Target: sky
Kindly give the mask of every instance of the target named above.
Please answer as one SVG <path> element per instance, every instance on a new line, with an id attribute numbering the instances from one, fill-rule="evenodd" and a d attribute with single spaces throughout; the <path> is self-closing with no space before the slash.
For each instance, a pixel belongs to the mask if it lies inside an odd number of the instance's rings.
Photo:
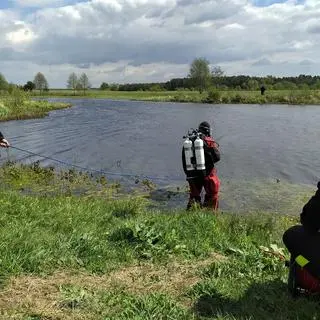
<path id="1" fill-rule="evenodd" d="M 33 79 L 37 72 L 42 72 L 46 77 L 51 88 L 64 88 L 70 73 L 74 72 L 79 75 L 85 71 L 94 87 L 99 87 L 101 83 L 165 82 L 173 78 L 187 76 L 193 59 L 201 57 L 207 59 L 211 66 L 220 66 L 226 75 L 237 75 L 242 74 L 256 76 L 296 76 L 300 74 L 320 75 L 320 0 L 109 0 L 0 0 L 0 71 L 9 82 L 23 84 Z"/>

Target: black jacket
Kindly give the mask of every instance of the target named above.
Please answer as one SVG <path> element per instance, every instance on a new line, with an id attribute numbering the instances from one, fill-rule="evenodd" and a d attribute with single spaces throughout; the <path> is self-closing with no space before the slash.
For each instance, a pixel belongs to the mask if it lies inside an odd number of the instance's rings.
<path id="1" fill-rule="evenodd" d="M 300 221 L 301 223 L 307 231 L 312 232 L 316 232 L 320 231 L 320 180 L 317 185 L 318 190 L 316 192 L 305 205 L 300 215 Z"/>

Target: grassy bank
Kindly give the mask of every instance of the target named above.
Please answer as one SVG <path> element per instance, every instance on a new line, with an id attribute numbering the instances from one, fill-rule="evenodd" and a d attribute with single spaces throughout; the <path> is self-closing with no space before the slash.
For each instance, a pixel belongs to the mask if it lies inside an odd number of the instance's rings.
<path id="1" fill-rule="evenodd" d="M 0 172 L 1 183 L 0 208 L 0 264 L 1 270 L 0 319 L 225 319 L 318 319 L 318 303 L 311 300 L 291 300 L 286 291 L 287 270 L 284 266 L 282 235 L 285 229 L 297 222 L 297 218 L 290 216 L 277 216 L 262 212 L 246 215 L 237 215 L 230 213 L 214 215 L 209 211 L 201 211 L 196 208 L 192 211 L 150 209 L 147 198 L 135 195 L 122 193 L 121 187 L 104 179 L 93 179 L 89 176 L 71 171 L 55 173 L 53 168 L 43 169 L 36 164 L 30 167 L 19 167 L 8 163 Z"/>
<path id="2" fill-rule="evenodd" d="M 65 108 L 70 106 L 70 104 L 60 103 L 50 103 L 46 101 L 42 100 L 31 100 L 29 95 L 22 91 L 18 89 L 14 89 L 11 93 L 0 92 L 0 121 L 15 120 L 27 119 L 36 118 L 40 118 L 46 116 L 49 112 L 53 110 Z"/>
<path id="3" fill-rule="evenodd" d="M 184 90 L 176 91 L 129 91 L 131 92 L 117 91 L 87 90 L 86 95 L 79 91 L 74 95 L 72 90 L 50 90 L 47 94 L 48 97 L 78 97 L 95 98 L 118 99 L 124 99 L 146 101 L 153 101 L 184 102 L 207 103 L 238 104 L 320 104 L 320 90 L 270 90 L 265 92 L 264 96 L 261 96 L 260 91 L 247 91 L 243 90 L 235 91 L 230 90 L 221 91 L 212 89 L 201 94 L 197 91 Z M 36 96 L 39 93 L 33 92 Z"/>

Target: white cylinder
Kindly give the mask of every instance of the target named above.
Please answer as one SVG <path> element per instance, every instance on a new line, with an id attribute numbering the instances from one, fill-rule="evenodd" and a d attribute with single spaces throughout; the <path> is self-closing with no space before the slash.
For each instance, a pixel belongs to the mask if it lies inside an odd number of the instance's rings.
<path id="1" fill-rule="evenodd" d="M 193 164 L 192 164 L 191 160 L 193 156 L 192 147 L 192 141 L 188 138 L 184 141 L 183 145 L 185 158 L 186 166 L 186 170 L 189 171 L 194 170 Z"/>
<path id="2" fill-rule="evenodd" d="M 205 170 L 205 161 L 204 148 L 204 144 L 203 140 L 198 137 L 197 137 L 195 141 L 194 142 L 195 153 L 196 159 L 196 169 L 199 170 Z"/>

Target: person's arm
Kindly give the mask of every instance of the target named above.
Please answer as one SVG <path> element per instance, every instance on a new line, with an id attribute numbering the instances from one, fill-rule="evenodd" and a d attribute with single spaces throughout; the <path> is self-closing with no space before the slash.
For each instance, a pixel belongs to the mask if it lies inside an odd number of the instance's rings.
<path id="1" fill-rule="evenodd" d="M 320 180 L 317 185 L 318 189 L 313 197 L 311 197 L 309 201 L 305 204 L 302 211 L 300 215 L 300 221 L 301 223 L 307 231 L 312 232 L 319 232 L 320 230 Z"/>
<path id="2" fill-rule="evenodd" d="M 10 146 L 9 142 L 5 139 L 2 133 L 0 131 L 0 147 L 8 147 Z"/>
<path id="3" fill-rule="evenodd" d="M 213 143 L 211 150 L 212 156 L 214 163 L 219 162 L 221 157 L 220 152 L 218 146 L 218 145 L 214 140 Z"/>
<path id="4" fill-rule="evenodd" d="M 209 153 L 212 159 L 213 163 L 220 161 L 220 153 L 218 143 L 210 136 L 211 137 L 207 137 L 204 139 L 207 152 Z"/>

